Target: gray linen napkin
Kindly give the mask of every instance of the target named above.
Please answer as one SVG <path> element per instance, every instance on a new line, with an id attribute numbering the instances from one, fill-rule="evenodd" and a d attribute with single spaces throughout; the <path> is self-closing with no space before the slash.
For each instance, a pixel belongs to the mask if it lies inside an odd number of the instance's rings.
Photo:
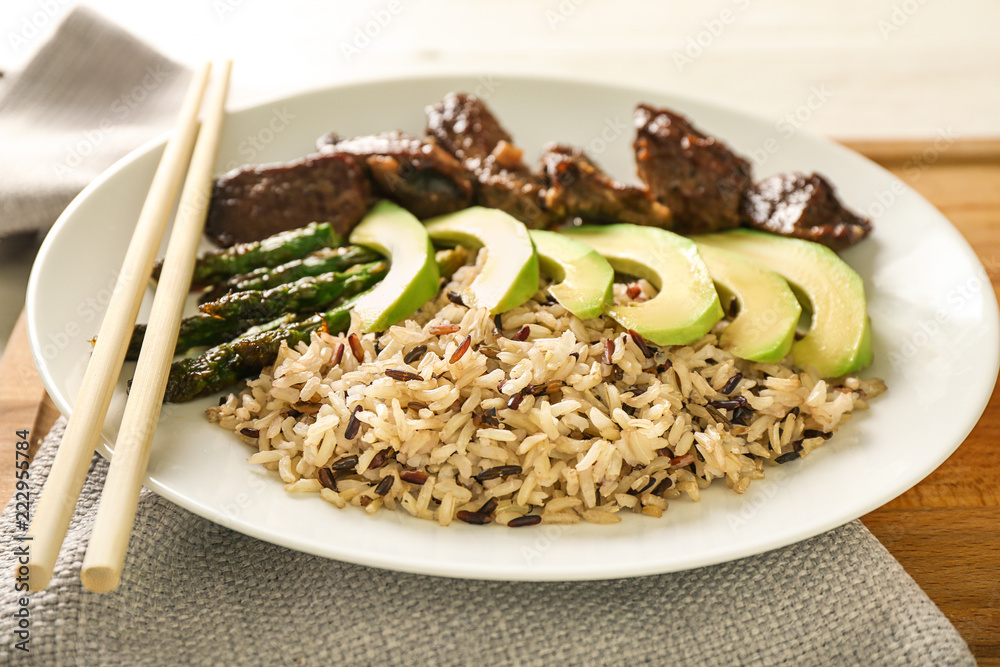
<path id="1" fill-rule="evenodd" d="M 397 573 L 327 560 L 260 541 L 204 520 L 143 489 L 120 589 L 107 595 L 91 594 L 80 587 L 79 574 L 108 462 L 95 455 L 53 579 L 46 591 L 29 595 L 30 653 L 15 650 L 18 603 L 12 580 L 0 587 L 0 663 L 11 657 L 41 665 L 137 665 L 545 665 L 568 664 L 619 665 L 975 665 L 965 643 L 943 615 L 879 542 L 857 521 L 807 541 L 740 561 L 667 575 L 593 582 L 539 583 L 468 581 Z M 44 442 L 30 468 L 30 497 L 36 501 L 66 423 L 61 420 Z M 20 535 L 11 503 L 0 519 L 6 543 L 0 552 L 0 572 L 11 573 L 16 566 L 12 536 Z"/>
<path id="2" fill-rule="evenodd" d="M 76 7 L 23 70 L 0 79 L 0 236 L 21 232 L 47 230 L 73 198 L 96 177 L 118 159 L 171 126 L 179 110 L 190 73 L 86 8 Z"/>
<path id="3" fill-rule="evenodd" d="M 466 581 L 395 573 L 323 559 L 262 542 L 207 521 L 143 490 L 120 590 L 100 596 L 83 590 L 78 578 L 107 464 L 95 456 L 52 582 L 46 591 L 26 596 L 15 589 L 14 572 L 21 542 L 13 500 L 0 517 L 0 582 L 0 661 L 47 665 L 476 664 L 971 665 L 975 662 L 951 624 L 859 521 L 802 543 L 732 563 L 667 575 L 600 582 L 520 583 Z M 48 226 L 73 195 L 114 158 L 170 125 L 188 74 L 88 11 L 73 12 L 25 71 L 0 86 L 0 232 Z M 55 182 L 51 169 L 92 128 L 114 114 L 114 101 L 141 85 L 149 70 L 171 71 L 137 108 L 96 142 L 91 155 L 63 180 Z M 60 421 L 43 445 L 29 470 L 33 511 L 65 425 Z M 30 640 L 27 654 L 16 647 L 21 597 L 28 597 Z M 39 165 L 27 167 L 28 155 L 41 155 Z"/>

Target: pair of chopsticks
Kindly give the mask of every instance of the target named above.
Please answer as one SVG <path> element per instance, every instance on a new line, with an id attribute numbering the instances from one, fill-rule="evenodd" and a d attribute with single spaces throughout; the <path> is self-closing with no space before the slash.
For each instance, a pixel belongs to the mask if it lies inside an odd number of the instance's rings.
<path id="1" fill-rule="evenodd" d="M 223 123 L 232 62 L 224 62 L 208 100 L 199 131 L 198 115 L 212 68 L 208 63 L 195 74 L 182 106 L 180 117 L 162 156 L 141 211 L 77 398 L 29 530 L 28 589 L 41 590 L 48 585 L 98 440 L 163 234 L 182 179 L 184 183 L 145 335 L 80 576 L 85 587 L 94 592 L 109 592 L 118 586 L 167 381 L 186 297 L 189 292 L 197 248 L 204 226 L 212 182 L 212 174 Z"/>

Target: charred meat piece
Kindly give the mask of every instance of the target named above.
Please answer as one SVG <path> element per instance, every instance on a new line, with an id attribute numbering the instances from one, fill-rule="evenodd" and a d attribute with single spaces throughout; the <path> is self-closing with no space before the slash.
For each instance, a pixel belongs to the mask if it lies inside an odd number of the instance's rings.
<path id="1" fill-rule="evenodd" d="M 553 218 L 544 207 L 544 185 L 523 163 L 521 150 L 515 146 L 511 137 L 484 103 L 472 94 L 452 93 L 426 110 L 428 118 L 427 132 L 439 145 L 453 154 L 474 174 L 477 180 L 475 198 L 476 204 L 503 210 L 534 228 L 545 228 L 552 224 Z"/>
<path id="2" fill-rule="evenodd" d="M 329 222 L 336 234 L 345 237 L 371 206 L 370 186 L 361 165 L 350 155 L 312 155 L 286 163 L 261 165 L 238 168 L 219 178 L 214 185 L 204 232 L 220 246 L 227 247 L 237 243 L 257 241 L 282 231 L 298 228 L 312 222 Z"/>
<path id="3" fill-rule="evenodd" d="M 748 226 L 774 233 L 818 242 L 835 250 L 842 250 L 865 238 L 872 229 L 870 220 L 853 213 L 839 201 L 831 184 L 819 174 L 806 175 L 792 172 L 780 174 L 764 179 L 746 192 L 743 201 L 743 212 Z"/>
<path id="4" fill-rule="evenodd" d="M 453 212 L 471 206 L 473 195 L 473 180 L 471 174 L 454 156 L 435 144 L 396 131 L 382 134 L 344 139 L 331 133 L 318 140 L 318 149 L 323 153 L 347 154 L 362 160 L 366 167 L 375 190 L 380 195 L 394 201 L 421 219 Z"/>
<path id="5" fill-rule="evenodd" d="M 617 222 L 671 228 L 672 224 L 669 208 L 654 200 L 648 189 L 622 184 L 611 178 L 580 149 L 562 145 L 552 144 L 545 147 L 541 160 L 541 168 L 546 178 L 547 186 L 545 199 L 546 207 L 556 216 L 567 219 L 580 218 L 586 222 L 607 223 Z"/>
<path id="6" fill-rule="evenodd" d="M 673 214 L 675 231 L 682 233 L 701 233 L 737 227 L 741 223 L 740 204 L 745 191 L 751 186 L 751 167 L 747 160 L 735 154 L 723 143 L 700 132 L 682 116 L 667 110 L 640 104 L 634 114 L 637 136 L 634 145 L 639 176 L 657 200 L 668 207 Z"/>

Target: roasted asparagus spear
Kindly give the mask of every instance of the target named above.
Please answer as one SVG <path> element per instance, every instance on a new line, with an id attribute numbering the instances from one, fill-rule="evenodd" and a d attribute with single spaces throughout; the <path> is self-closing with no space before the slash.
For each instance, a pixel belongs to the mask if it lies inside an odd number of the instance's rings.
<path id="1" fill-rule="evenodd" d="M 175 354 L 181 354 L 192 348 L 223 343 L 234 338 L 251 327 L 279 316 L 289 314 L 286 323 L 302 319 L 302 315 L 296 316 L 294 308 L 286 307 L 278 309 L 272 305 L 258 308 L 249 308 L 232 317 L 223 317 L 202 312 L 182 319 Z M 374 263 L 362 268 L 357 268 L 350 273 L 332 274 L 340 277 L 341 283 L 339 287 L 327 286 L 326 294 L 329 298 L 318 306 L 312 305 L 299 310 L 309 312 L 314 312 L 334 302 L 336 298 L 356 294 L 373 286 L 385 275 L 384 263 Z M 147 326 L 140 324 L 135 327 L 126 356 L 126 360 L 137 360 L 139 355 Z M 254 292 L 258 298 L 263 298 L 260 292 Z"/>
<path id="2" fill-rule="evenodd" d="M 202 313 L 230 320 L 246 320 L 255 323 L 265 321 L 286 312 L 319 311 L 343 296 L 358 293 L 372 284 L 372 276 L 379 281 L 388 271 L 388 262 L 376 262 L 371 264 L 359 265 L 344 273 L 328 273 L 317 276 L 304 278 L 286 285 L 281 285 L 264 291 L 254 290 L 226 295 L 218 300 L 199 306 Z"/>
<path id="3" fill-rule="evenodd" d="M 165 394 L 166 402 L 184 402 L 200 396 L 218 391 L 237 382 L 241 379 L 259 373 L 264 367 L 274 362 L 283 342 L 293 347 L 300 342 L 309 340 L 312 332 L 324 327 L 333 332 L 346 330 L 350 323 L 350 310 L 361 295 L 356 295 L 334 308 L 303 321 L 269 330 L 250 332 L 232 341 L 215 346 L 198 356 L 174 362 L 171 367 Z"/>
<path id="4" fill-rule="evenodd" d="M 258 242 L 241 244 L 207 253 L 197 260 L 192 280 L 192 288 L 199 288 L 215 284 L 228 279 L 235 275 L 245 273 L 260 267 L 273 267 L 304 256 L 320 248 L 341 246 L 342 239 L 334 233 L 330 223 L 314 223 L 301 228 L 279 233 Z M 163 262 L 158 262 L 153 271 L 154 278 L 158 278 Z"/>
<path id="5" fill-rule="evenodd" d="M 368 249 L 357 246 L 340 246 L 342 247 L 320 249 L 305 257 L 287 262 L 275 267 L 263 266 L 244 274 L 239 274 L 214 286 L 200 297 L 200 304 L 216 300 L 227 294 L 252 290 L 264 290 L 295 281 L 305 277 L 320 275 L 326 273 L 343 271 L 355 265 L 372 262 L 380 259 L 380 255 Z"/>

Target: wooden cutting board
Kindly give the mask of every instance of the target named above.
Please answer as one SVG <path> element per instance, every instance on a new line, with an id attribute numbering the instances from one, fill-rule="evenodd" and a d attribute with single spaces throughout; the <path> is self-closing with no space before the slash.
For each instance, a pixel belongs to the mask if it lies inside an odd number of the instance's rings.
<path id="1" fill-rule="evenodd" d="M 1000 449 L 1000 392 L 994 391 L 986 411 L 966 441 L 939 469 L 904 495 L 862 518 L 871 530 L 950 619 L 968 643 L 981 666 L 1000 666 Z M 1000 291 L 1000 141 L 964 140 L 951 143 L 885 142 L 843 142 L 888 168 L 939 208 L 967 238 L 985 266 L 995 292 Z M 29 428 L 34 448 L 60 415 L 46 395 L 32 363 L 22 314 L 0 362 L 0 502 L 6 503 L 13 491 L 16 431 Z"/>

